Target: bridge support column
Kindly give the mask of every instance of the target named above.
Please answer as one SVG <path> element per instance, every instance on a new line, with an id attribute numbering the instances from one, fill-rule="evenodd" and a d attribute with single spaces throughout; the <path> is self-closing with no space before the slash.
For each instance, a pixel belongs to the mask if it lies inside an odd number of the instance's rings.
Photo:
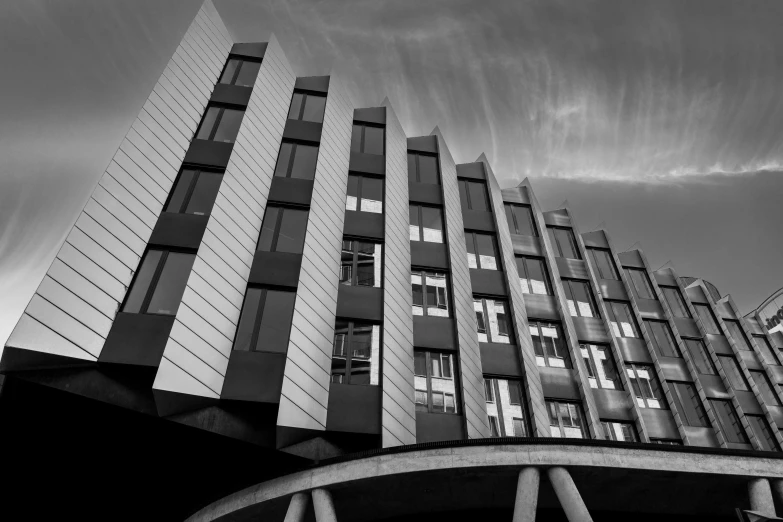
<path id="1" fill-rule="evenodd" d="M 302 522 L 304 519 L 304 515 L 308 504 L 309 498 L 306 493 L 301 492 L 293 495 L 289 504 L 284 521 L 285 522 Z"/>
<path id="2" fill-rule="evenodd" d="M 336 514 L 331 495 L 326 489 L 316 489 L 311 492 L 316 521 L 317 522 L 337 522 Z"/>
<path id="3" fill-rule="evenodd" d="M 765 478 L 758 478 L 751 480 L 748 484 L 748 490 L 751 509 L 764 515 L 775 515 L 775 509 L 769 480 Z"/>
<path id="4" fill-rule="evenodd" d="M 568 518 L 569 522 L 592 522 L 592 519 L 570 475 L 566 469 L 562 467 L 553 467 L 548 470 L 548 476 L 560 503 Z"/>
<path id="5" fill-rule="evenodd" d="M 539 470 L 534 467 L 526 467 L 519 472 L 513 516 L 513 522 L 535 522 L 540 478 Z"/>

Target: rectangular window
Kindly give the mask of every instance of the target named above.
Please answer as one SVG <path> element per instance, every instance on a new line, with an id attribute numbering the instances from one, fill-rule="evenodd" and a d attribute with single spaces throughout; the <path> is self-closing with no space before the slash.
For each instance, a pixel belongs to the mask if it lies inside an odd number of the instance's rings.
<path id="1" fill-rule="evenodd" d="M 571 316 L 580 317 L 598 317 L 598 311 L 588 282 L 584 281 L 568 280 L 561 280 L 567 300 L 568 308 Z"/>
<path id="2" fill-rule="evenodd" d="M 766 336 L 762 335 L 752 334 L 752 338 L 762 354 L 764 359 L 767 364 L 772 365 L 779 365 L 780 363 L 775 355 L 775 351 Z"/>
<path id="3" fill-rule="evenodd" d="M 348 184 L 346 204 L 346 210 L 375 213 L 382 213 L 383 209 L 383 198 L 384 184 L 383 179 L 366 176 L 360 176 L 352 174 L 348 176 Z"/>
<path id="4" fill-rule="evenodd" d="M 715 367 L 712 359 L 703 341 L 698 339 L 683 339 L 693 362 L 699 374 L 710 375 L 717 375 L 717 371 Z"/>
<path id="5" fill-rule="evenodd" d="M 580 343 L 581 354 L 584 360 L 588 373 L 588 377 L 591 388 L 623 390 L 620 378 L 609 347 L 599 345 Z"/>
<path id="6" fill-rule="evenodd" d="M 493 417 L 498 426 L 498 434 L 492 436 L 515 436 L 520 437 L 527 436 L 525 407 L 524 406 L 522 385 L 520 381 L 494 378 L 484 378 L 487 413 L 492 424 Z"/>
<path id="7" fill-rule="evenodd" d="M 777 406 L 781 406 L 781 403 L 774 389 L 772 384 L 766 374 L 762 371 L 754 370 L 750 370 L 750 374 L 758 389 L 765 403 L 769 405 Z"/>
<path id="8" fill-rule="evenodd" d="M 531 236 L 537 236 L 537 233 L 531 207 L 527 206 L 506 203 L 504 206 L 509 229 L 511 234 Z"/>
<path id="9" fill-rule="evenodd" d="M 634 268 L 623 268 L 631 281 L 632 291 L 636 298 L 645 299 L 656 299 L 655 294 L 648 276 L 646 270 Z"/>
<path id="10" fill-rule="evenodd" d="M 634 424 L 626 422 L 606 421 L 601 420 L 605 439 L 609 440 L 631 442 L 639 442 L 639 440 Z"/>
<path id="11" fill-rule="evenodd" d="M 721 334 L 717 321 L 709 305 L 703 304 L 693 304 L 701 321 L 702 326 L 706 334 Z"/>
<path id="12" fill-rule="evenodd" d="M 529 294 L 552 295 L 552 290 L 544 259 L 524 256 L 518 256 L 515 258 L 521 286 L 523 293 Z"/>
<path id="13" fill-rule="evenodd" d="M 533 342 L 537 365 L 559 368 L 572 368 L 571 360 L 563 333 L 562 328 L 559 324 L 543 322 L 531 321 L 529 323 L 529 330 Z"/>
<path id="14" fill-rule="evenodd" d="M 455 358 L 452 354 L 430 351 L 414 350 L 414 379 L 416 402 L 416 411 L 435 413 L 458 413 L 457 400 L 457 392 L 455 376 Z"/>
<path id="15" fill-rule="evenodd" d="M 732 388 L 742 391 L 749 391 L 750 388 L 735 357 L 728 355 L 718 355 L 718 359 Z"/>
<path id="16" fill-rule="evenodd" d="M 608 318 L 613 333 L 615 337 L 641 338 L 639 330 L 631 308 L 628 303 L 615 301 L 605 301 Z"/>
<path id="17" fill-rule="evenodd" d="M 588 248 L 587 253 L 597 270 L 598 276 L 601 279 L 614 280 L 620 280 L 610 250 L 602 249 Z"/>
<path id="18" fill-rule="evenodd" d="M 463 210 L 486 211 L 490 211 L 490 207 L 486 184 L 478 181 L 471 181 L 460 179 L 458 183 L 462 208 Z"/>
<path id="19" fill-rule="evenodd" d="M 741 443 L 748 444 L 749 440 L 741 424 L 740 420 L 732 403 L 728 400 L 709 399 L 714 412 L 715 412 L 720 428 L 725 437 L 727 442 L 734 443 Z"/>
<path id="20" fill-rule="evenodd" d="M 380 339 L 380 326 L 368 323 L 338 320 L 335 325 L 331 377 L 331 382 L 336 383 L 358 385 L 378 385 L 379 381 Z"/>
<path id="21" fill-rule="evenodd" d="M 440 185 L 440 180 L 438 162 L 437 156 L 433 155 L 428 155 L 408 152 L 408 169 L 409 181 L 414 182 L 427 184 Z"/>
<path id="22" fill-rule="evenodd" d="M 366 154 L 381 155 L 385 155 L 385 127 L 354 123 L 352 132 L 351 151 Z"/>
<path id="23" fill-rule="evenodd" d="M 555 257 L 558 257 L 574 259 L 581 259 L 575 237 L 573 231 L 569 228 L 551 227 L 547 227 L 547 231 L 554 250 Z"/>
<path id="24" fill-rule="evenodd" d="M 182 213 L 205 216 L 209 215 L 216 199 L 222 180 L 222 174 L 191 169 L 183 169 L 180 173 L 165 209 L 165 212 L 176 213 Z"/>
<path id="25" fill-rule="evenodd" d="M 351 286 L 367 286 L 380 288 L 382 281 L 382 244 L 360 240 L 344 239 L 342 245 L 340 276 L 340 283 Z"/>
<path id="26" fill-rule="evenodd" d="M 288 120 L 298 120 L 318 123 L 322 123 L 324 115 L 327 96 L 294 91 L 288 115 Z"/>
<path id="27" fill-rule="evenodd" d="M 126 313 L 134 313 L 168 315 L 176 315 L 180 303 L 195 259 L 195 254 L 191 253 L 172 252 L 166 250 L 150 249 L 145 254 L 136 272 L 135 277 L 130 287 L 122 311 Z"/>
<path id="28" fill-rule="evenodd" d="M 237 58 L 232 58 L 228 60 L 220 79 L 218 83 L 246 87 L 252 87 L 255 81 L 262 62 L 251 61 Z"/>
<path id="29" fill-rule="evenodd" d="M 217 106 L 209 106 L 203 118 L 199 128 L 196 134 L 196 139 L 207 140 L 229 143 L 234 143 L 238 134 L 244 114 L 243 110 L 234 109 Z"/>
<path id="30" fill-rule="evenodd" d="M 691 317 L 686 304 L 678 287 L 660 286 L 661 290 L 673 316 L 681 318 L 689 318 Z"/>
<path id="31" fill-rule="evenodd" d="M 664 321 L 645 320 L 644 322 L 650 333 L 650 339 L 654 349 L 659 357 L 681 357 L 680 353 L 668 323 Z"/>
<path id="32" fill-rule="evenodd" d="M 282 291 L 253 287 L 248 287 L 243 305 L 239 323 L 234 341 L 234 350 L 282 353 L 286 354 L 288 345 L 296 295 L 294 291 Z"/>
<path id="33" fill-rule="evenodd" d="M 441 208 L 418 205 L 410 205 L 409 210 L 410 225 L 409 226 L 410 240 L 438 243 L 444 243 L 443 232 L 443 220 Z"/>
<path id="34" fill-rule="evenodd" d="M 748 351 L 752 351 L 749 341 L 741 327 L 740 322 L 735 320 L 724 320 L 724 322 L 731 338 L 734 340 L 736 345 L 739 350 Z"/>
<path id="35" fill-rule="evenodd" d="M 491 234 L 485 234 L 465 231 L 465 235 L 466 247 L 468 256 L 469 268 L 491 270 L 498 270 L 498 251 L 496 237 Z"/>
<path id="36" fill-rule="evenodd" d="M 274 206 L 268 206 L 265 213 L 257 250 L 271 252 L 281 252 L 302 254 L 308 220 L 308 211 Z"/>
<path id="37" fill-rule="evenodd" d="M 746 415 L 746 417 L 749 422 L 751 428 L 763 450 L 770 451 L 780 451 L 780 447 L 765 417 L 761 415 Z"/>
<path id="38" fill-rule="evenodd" d="M 701 401 L 695 385 L 692 383 L 670 381 L 669 384 L 675 406 L 681 417 L 683 424 L 687 426 L 700 427 L 710 427 L 710 423 Z"/>
<path id="39" fill-rule="evenodd" d="M 629 363 L 626 369 L 633 391 L 636 397 L 637 404 L 640 408 L 663 409 L 667 409 L 667 407 L 663 392 L 658 380 L 653 366 L 644 365 Z"/>
<path id="40" fill-rule="evenodd" d="M 483 298 L 474 298 L 474 309 L 476 314 L 477 328 L 479 342 L 484 342 L 510 344 L 512 339 L 510 331 L 510 319 L 508 311 L 508 304 L 506 301 Z"/>
<path id="41" fill-rule="evenodd" d="M 587 436 L 583 421 L 584 417 L 580 403 L 558 401 L 550 400 L 546 400 L 546 403 L 550 418 L 550 434 L 552 437 L 571 438 L 586 438 Z"/>
<path id="42" fill-rule="evenodd" d="M 682 446 L 683 444 L 681 440 L 677 439 L 668 439 L 650 438 L 650 443 L 656 444 L 667 445 L 671 445 Z"/>
<path id="43" fill-rule="evenodd" d="M 310 180 L 314 179 L 319 150 L 318 146 L 312 145 L 307 145 L 284 141 L 281 145 L 275 170 L 273 176 L 278 177 Z"/>
<path id="44" fill-rule="evenodd" d="M 413 315 L 418 316 L 449 317 L 448 288 L 446 273 L 429 272 L 413 270 L 411 274 L 411 278 L 413 301 Z"/>

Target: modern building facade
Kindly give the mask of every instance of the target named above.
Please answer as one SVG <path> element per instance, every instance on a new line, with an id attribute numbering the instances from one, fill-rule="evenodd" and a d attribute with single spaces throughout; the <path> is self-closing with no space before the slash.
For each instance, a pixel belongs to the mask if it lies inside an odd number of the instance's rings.
<path id="1" fill-rule="evenodd" d="M 671 268 L 652 270 L 642 250 L 618 252 L 604 229 L 581 234 L 568 209 L 542 209 L 527 179 L 516 188 L 501 189 L 486 158 L 457 165 L 437 127 L 429 136 L 407 137 L 388 100 L 374 108 L 355 107 L 338 77 L 296 77 L 277 42 L 235 44 L 210 2 L 205 2 L 110 163 L 8 341 L 0 365 L 6 378 L 3 402 L 24 426 L 52 426 L 22 413 L 39 404 L 57 405 L 49 414 L 63 422 L 50 438 L 68 441 L 77 461 L 124 484 L 138 473 L 149 487 L 143 509 L 196 520 L 382 520 L 457 519 L 487 514 L 519 520 L 659 520 L 736 520 L 735 507 L 770 515 L 783 512 L 783 346 L 756 317 L 742 317 L 733 301 L 702 279 L 681 277 Z M 122 474 L 107 474 L 103 454 L 122 460 Z M 80 479 L 58 487 L 78 489 L 88 470 L 71 470 Z M 16 444 L 36 452 L 40 433 Z M 165 487 L 186 491 L 166 497 Z"/>

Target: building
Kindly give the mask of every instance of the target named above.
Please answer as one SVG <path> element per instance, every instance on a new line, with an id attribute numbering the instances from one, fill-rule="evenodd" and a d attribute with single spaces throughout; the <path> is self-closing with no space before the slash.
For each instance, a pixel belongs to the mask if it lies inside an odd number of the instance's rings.
<path id="1" fill-rule="evenodd" d="M 768 298 L 755 310 L 744 317 L 751 321 L 756 320 L 765 330 L 767 334 L 776 342 L 778 346 L 783 345 L 783 288 L 780 288 Z"/>
<path id="2" fill-rule="evenodd" d="M 732 300 L 701 279 L 680 278 L 672 268 L 653 270 L 640 250 L 617 252 L 605 230 L 580 234 L 567 208 L 542 210 L 529 183 L 501 190 L 486 158 L 457 166 L 438 128 L 429 136 L 407 137 L 387 100 L 373 108 L 356 108 L 337 77 L 295 77 L 278 43 L 234 43 L 209 0 L 198 13 L 72 229 L 8 341 L 0 365 L 5 378 L 2 400 L 9 481 L 3 503 L 37 518 L 54 513 L 106 518 L 221 520 L 457 520 L 490 515 L 517 520 L 683 520 L 736 520 L 735 507 L 772 515 L 783 512 L 783 353 L 756 318 L 742 318 Z"/>

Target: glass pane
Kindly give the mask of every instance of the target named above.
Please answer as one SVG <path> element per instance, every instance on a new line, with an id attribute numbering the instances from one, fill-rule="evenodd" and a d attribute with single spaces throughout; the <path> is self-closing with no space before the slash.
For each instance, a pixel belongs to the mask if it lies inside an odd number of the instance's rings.
<path id="1" fill-rule="evenodd" d="M 263 290 L 258 288 L 248 288 L 246 294 L 234 343 L 234 350 L 249 351 L 251 348 L 252 338 L 256 323 L 261 298 Z"/>
<path id="2" fill-rule="evenodd" d="M 779 451 L 780 449 L 778 444 L 766 420 L 763 416 L 751 415 L 746 415 L 752 430 L 753 431 L 763 450 L 770 451 Z"/>
<path id="3" fill-rule="evenodd" d="M 267 290 L 266 298 L 264 303 L 257 343 L 255 349 L 257 351 L 287 353 L 290 329 L 292 322 L 296 293 L 271 290 Z"/>
<path id="4" fill-rule="evenodd" d="M 563 258 L 579 259 L 574 238 L 572 233 L 570 230 L 562 229 L 554 229 L 555 237 L 558 243 Z"/>
<path id="5" fill-rule="evenodd" d="M 351 369 L 350 384 L 359 385 L 374 385 L 378 384 L 378 370 L 380 338 L 379 340 L 380 326 L 362 323 L 354 323 L 351 348 Z"/>
<path id="6" fill-rule="evenodd" d="M 465 232 L 465 241 L 468 260 L 469 268 L 477 269 L 478 268 L 475 244 L 475 234 L 470 232 Z"/>
<path id="7" fill-rule="evenodd" d="M 734 357 L 719 355 L 718 359 L 731 386 L 736 390 L 747 391 L 749 390 L 748 386 Z"/>
<path id="8" fill-rule="evenodd" d="M 592 255 L 594 263 L 598 269 L 600 278 L 614 280 L 619 280 L 619 278 L 614 267 L 614 264 L 609 251 L 594 249 L 588 249 L 588 252 Z"/>
<path id="9" fill-rule="evenodd" d="M 484 379 L 484 385 L 485 401 L 491 403 L 495 402 L 494 395 L 493 379 Z"/>
<path id="10" fill-rule="evenodd" d="M 570 359 L 563 336 L 560 332 L 560 328 L 556 325 L 547 323 L 540 323 L 540 342 L 542 346 L 542 351 L 546 358 L 546 365 L 552 367 L 567 368 L 571 367 Z"/>
<path id="11" fill-rule="evenodd" d="M 274 176 L 279 177 L 287 177 L 292 151 L 294 147 L 293 143 L 283 142 L 280 149 L 276 166 Z"/>
<path id="12" fill-rule="evenodd" d="M 326 97 L 323 96 L 307 95 L 305 103 L 305 108 L 303 113 L 302 120 L 312 122 L 321 123 L 323 120 L 326 102 Z"/>
<path id="13" fill-rule="evenodd" d="M 418 376 L 422 376 L 426 375 L 426 352 L 418 351 L 414 351 L 414 374 Z"/>
<path id="14" fill-rule="evenodd" d="M 749 441 L 741 425 L 738 417 L 731 402 L 724 400 L 710 400 L 717 417 L 722 430 L 728 442 L 737 443 L 748 443 Z"/>
<path id="15" fill-rule="evenodd" d="M 407 155 L 408 165 L 408 173 L 409 181 L 417 182 L 416 167 L 416 155 L 408 153 Z"/>
<path id="16" fill-rule="evenodd" d="M 377 288 L 381 286 L 381 244 L 365 242 L 357 242 L 357 285 L 362 286 L 369 286 Z"/>
<path id="17" fill-rule="evenodd" d="M 384 154 L 384 128 L 372 127 L 367 126 L 364 130 L 364 145 L 363 152 L 367 154 L 382 155 Z"/>
<path id="18" fill-rule="evenodd" d="M 421 207 L 422 215 L 422 226 L 423 240 L 427 242 L 443 243 L 443 224 L 440 209 L 429 207 Z"/>
<path id="19" fill-rule="evenodd" d="M 427 310 L 427 315 L 441 317 L 449 317 L 446 278 L 445 274 L 425 273 L 426 283 L 426 292 L 427 300 L 426 304 Z"/>
<path id="20" fill-rule="evenodd" d="M 766 404 L 777 406 L 780 406 L 780 401 L 774 391 L 771 383 L 764 372 L 760 371 L 750 371 L 751 376 L 756 384 L 763 399 Z"/>
<path id="21" fill-rule="evenodd" d="M 195 258 L 195 254 L 189 254 L 169 252 L 148 308 L 148 313 L 158 314 L 175 315 L 179 306 Z"/>
<path id="22" fill-rule="evenodd" d="M 669 287 L 661 287 L 661 289 L 674 317 L 689 318 L 690 315 L 679 291 L 677 288 Z"/>
<path id="23" fill-rule="evenodd" d="M 415 389 L 415 397 L 416 411 L 428 412 L 428 408 L 427 406 L 428 402 L 427 391 L 423 389 Z"/>
<path id="24" fill-rule="evenodd" d="M 359 125 L 353 125 L 352 131 L 351 146 L 351 152 L 360 152 L 361 146 L 361 142 L 363 126 Z"/>
<path id="25" fill-rule="evenodd" d="M 271 251 L 274 239 L 274 233 L 277 223 L 279 213 L 282 209 L 275 207 L 267 207 L 261 229 L 257 250 L 264 251 Z"/>
<path id="26" fill-rule="evenodd" d="M 468 196 L 467 186 L 468 182 L 464 180 L 459 180 L 458 183 L 459 192 L 460 196 L 460 200 L 462 209 L 470 209 L 469 205 Z"/>
<path id="27" fill-rule="evenodd" d="M 137 273 L 122 312 L 131 313 L 140 313 L 142 304 L 148 292 L 151 281 L 154 275 L 163 252 L 159 250 L 149 250 L 145 256 L 143 261 Z"/>
<path id="28" fill-rule="evenodd" d="M 490 335 L 491 337 L 490 342 L 508 344 L 510 343 L 508 319 L 507 306 L 505 302 L 496 300 L 486 300 L 487 308 L 489 316 Z"/>
<path id="29" fill-rule="evenodd" d="M 532 211 L 527 207 L 515 205 L 511 207 L 516 223 L 516 229 L 515 233 L 523 235 L 533 236 L 537 235 L 534 228 L 532 218 Z"/>
<path id="30" fill-rule="evenodd" d="M 382 213 L 383 207 L 383 179 L 364 177 L 361 184 L 361 206 L 360 210 L 364 212 L 378 213 Z"/>
<path id="31" fill-rule="evenodd" d="M 451 356 L 447 354 L 440 354 L 441 359 L 442 363 L 443 377 L 446 378 L 452 378 Z"/>
<path id="32" fill-rule="evenodd" d="M 301 107 L 304 96 L 304 94 L 298 93 L 294 93 L 292 99 L 287 119 L 299 120 L 299 115 L 301 111 Z"/>
<path id="33" fill-rule="evenodd" d="M 303 251 L 303 246 L 306 232 L 308 216 L 308 212 L 299 210 L 287 209 L 283 209 L 283 214 L 275 251 L 301 254 Z"/>
<path id="34" fill-rule="evenodd" d="M 765 336 L 761 335 L 752 335 L 753 341 L 754 339 L 756 345 L 763 356 L 763 359 L 770 365 L 779 365 L 779 363 L 773 352 L 773 348 Z"/>
<path id="35" fill-rule="evenodd" d="M 352 275 L 353 271 L 354 245 L 353 241 L 347 240 L 343 240 L 342 244 L 340 278 L 340 283 L 349 285 L 353 285 Z"/>
<path id="36" fill-rule="evenodd" d="M 476 234 L 476 239 L 480 269 L 496 270 L 498 269 L 496 257 L 497 257 L 497 250 L 494 236 L 483 234 Z"/>
<path id="37" fill-rule="evenodd" d="M 433 377 L 438 377 L 438 378 L 442 377 L 441 360 L 439 356 L 431 353 L 430 360 L 430 375 Z"/>
<path id="38" fill-rule="evenodd" d="M 203 119 L 200 127 L 198 132 L 196 136 L 197 139 L 209 140 L 212 131 L 216 120 L 220 112 L 220 108 L 216 107 L 209 107 Z"/>
<path id="39" fill-rule="evenodd" d="M 189 214 L 200 215 L 204 216 L 209 215 L 216 199 L 222 180 L 222 175 L 215 173 L 201 172 L 199 176 L 186 208 L 185 212 Z"/>
<path id="40" fill-rule="evenodd" d="M 684 383 L 671 383 L 676 393 L 674 394 L 677 406 L 684 418 L 683 423 L 688 426 L 705 427 L 709 427 L 710 425 L 696 390 L 692 384 Z"/>
<path id="41" fill-rule="evenodd" d="M 419 155 L 418 158 L 419 167 L 418 171 L 419 175 L 419 182 L 438 185 L 439 181 L 437 163 L 437 158 L 433 156 L 427 156 Z"/>
<path id="42" fill-rule="evenodd" d="M 244 61 L 242 65 L 238 76 L 235 82 L 235 85 L 245 87 L 252 87 L 256 79 L 261 63 L 257 62 Z"/>
<path id="43" fill-rule="evenodd" d="M 553 437 L 562 437 L 562 434 L 560 430 L 560 425 L 558 417 L 558 405 L 556 402 L 548 401 L 546 403 L 548 408 L 550 420 L 550 435 Z"/>
<path id="44" fill-rule="evenodd" d="M 511 381 L 503 379 L 497 379 L 499 406 L 499 412 L 503 420 L 503 432 L 500 436 L 524 436 L 524 411 L 520 395 L 519 383 L 516 381 Z"/>
<path id="45" fill-rule="evenodd" d="M 348 183 L 346 205 L 346 210 L 358 211 L 359 184 L 359 177 L 354 175 L 349 175 L 348 179 Z"/>
<path id="46" fill-rule="evenodd" d="M 738 349 L 746 351 L 752 351 L 752 349 L 747 338 L 742 330 L 738 321 L 730 320 L 725 320 L 724 323 L 729 331 L 730 335 L 737 345 Z"/>
<path id="47" fill-rule="evenodd" d="M 314 178 L 318 156 L 318 147 L 298 144 L 294 154 L 293 166 L 291 172 L 291 178 L 312 180 Z"/>
<path id="48" fill-rule="evenodd" d="M 608 389 L 622 389 L 617 371 L 612 357 L 609 348 L 593 345 L 589 345 L 591 353 L 595 362 L 595 367 L 598 381 L 601 388 Z"/>
<path id="49" fill-rule="evenodd" d="M 483 300 L 478 299 L 474 299 L 474 310 L 476 315 L 477 327 L 478 338 L 479 342 L 488 342 L 489 340 L 487 333 L 487 329 L 486 320 L 484 313 L 483 304 Z"/>
<path id="50" fill-rule="evenodd" d="M 694 304 L 695 308 L 698 314 L 705 332 L 709 334 L 721 334 L 720 330 L 714 317 L 708 305 Z"/>
<path id="51" fill-rule="evenodd" d="M 546 273 L 545 265 L 543 260 L 537 259 L 525 258 L 525 264 L 529 281 L 530 289 L 533 294 L 550 295 L 550 290 Z"/>
<path id="52" fill-rule="evenodd" d="M 638 335 L 635 322 L 631 316 L 630 308 L 627 304 L 615 302 L 610 304 L 614 317 L 614 322 L 611 323 L 616 336 L 633 338 L 638 337 Z"/>
<path id="53" fill-rule="evenodd" d="M 645 271 L 636 269 L 626 269 L 632 281 L 633 290 L 636 297 L 644 299 L 653 299 L 654 297 L 652 290 Z"/>
<path id="54" fill-rule="evenodd" d="M 585 317 L 593 317 L 596 315 L 591 292 L 587 283 L 583 282 L 571 282 L 573 292 L 574 300 L 576 304 L 576 308 L 580 316 Z"/>
<path id="55" fill-rule="evenodd" d="M 214 136 L 213 140 L 219 142 L 234 143 L 238 134 L 244 114 L 244 111 L 232 109 L 223 109 L 223 113 Z"/>
<path id="56" fill-rule="evenodd" d="M 477 211 L 489 211 L 489 205 L 486 188 L 486 185 L 482 183 L 472 182 L 468 182 L 468 189 L 470 197 L 470 209 Z"/>
<path id="57" fill-rule="evenodd" d="M 412 273 L 411 276 L 412 291 L 413 303 L 412 302 L 413 310 L 413 315 L 422 316 L 424 315 L 423 309 L 424 307 L 424 299 L 422 275 L 421 273 Z"/>
<path id="58" fill-rule="evenodd" d="M 236 70 L 237 66 L 241 64 L 241 60 L 235 59 L 230 59 L 227 64 L 221 77 L 218 83 L 225 84 L 231 84 Z"/>
<path id="59" fill-rule="evenodd" d="M 656 321 L 646 321 L 646 322 L 652 334 L 652 340 L 654 347 L 659 355 L 663 357 L 680 357 L 680 355 L 670 330 L 667 323 Z"/>
<path id="60" fill-rule="evenodd" d="M 345 357 L 347 354 L 347 346 L 346 346 L 349 328 L 349 323 L 346 321 L 337 320 L 335 326 L 335 335 L 333 345 L 333 357 Z"/>
<path id="61" fill-rule="evenodd" d="M 686 346 L 697 369 L 700 374 L 715 375 L 716 373 L 709 354 L 707 351 L 705 346 L 701 340 L 685 339 L 684 341 Z"/>
<path id="62" fill-rule="evenodd" d="M 530 281 L 527 273 L 526 262 L 524 258 L 520 257 L 516 257 L 515 261 L 520 281 L 521 289 L 524 294 L 528 294 L 532 293 L 531 281 Z"/>
<path id="63" fill-rule="evenodd" d="M 409 233 L 411 241 L 421 241 L 420 229 L 419 222 L 419 211 L 420 207 L 413 205 L 409 206 Z"/>
<path id="64" fill-rule="evenodd" d="M 178 180 L 165 211 L 168 212 L 178 213 L 182 211 L 182 207 L 189 190 L 197 171 L 188 169 L 184 169 L 181 173 Z"/>

